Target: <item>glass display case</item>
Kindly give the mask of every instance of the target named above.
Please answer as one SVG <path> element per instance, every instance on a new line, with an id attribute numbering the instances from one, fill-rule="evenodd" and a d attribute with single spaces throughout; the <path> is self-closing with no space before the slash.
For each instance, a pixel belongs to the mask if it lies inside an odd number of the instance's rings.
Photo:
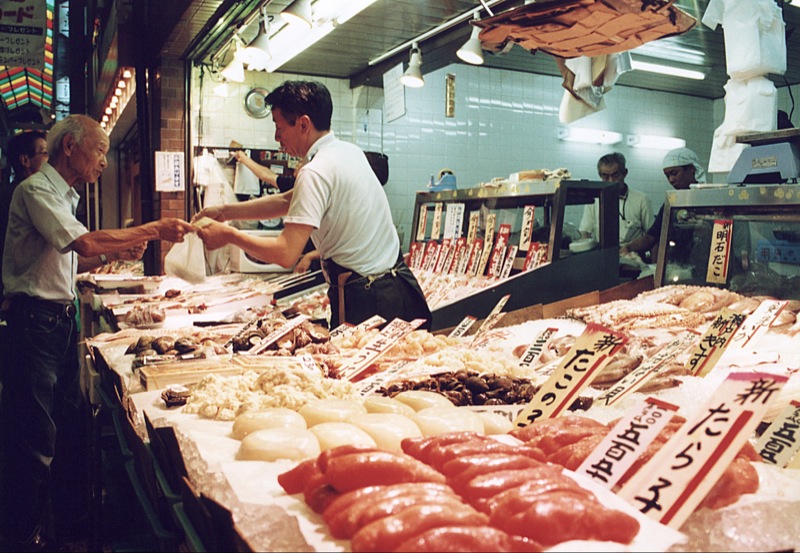
<path id="1" fill-rule="evenodd" d="M 555 301 L 592 291 L 606 289 L 619 284 L 618 199 L 616 184 L 581 180 L 531 180 L 527 181 L 505 181 L 497 185 L 432 192 L 419 192 L 416 197 L 412 228 L 411 265 L 423 285 L 429 280 L 443 281 L 455 278 L 461 271 L 463 286 L 465 275 L 481 282 L 467 294 L 450 301 L 435 301 L 428 295 L 433 317 L 433 330 L 449 328 L 458 324 L 467 316 L 482 318 L 488 315 L 502 297 L 509 295 L 504 312 Z M 464 257 L 460 272 L 457 260 L 443 264 L 420 262 L 416 255 L 424 250 L 426 258 L 431 245 L 455 244 L 461 242 Z M 473 256 L 472 244 L 485 241 L 484 258 L 496 252 L 499 236 L 504 236 L 505 262 L 499 264 L 510 270 L 504 273 L 493 272 L 491 261 L 482 263 L 475 272 L 468 269 L 480 255 Z M 585 205 L 592 205 L 596 200 L 599 206 L 599 235 L 597 240 L 581 240 L 577 228 Z M 544 258 L 534 268 L 529 265 L 531 248 L 540 248 Z"/>
<path id="2" fill-rule="evenodd" d="M 800 186 L 784 184 L 770 185 L 734 185 L 694 190 L 672 191 L 667 193 L 655 280 L 656 286 L 671 284 L 710 285 L 725 288 L 748 296 L 765 295 L 783 299 L 800 299 Z"/>

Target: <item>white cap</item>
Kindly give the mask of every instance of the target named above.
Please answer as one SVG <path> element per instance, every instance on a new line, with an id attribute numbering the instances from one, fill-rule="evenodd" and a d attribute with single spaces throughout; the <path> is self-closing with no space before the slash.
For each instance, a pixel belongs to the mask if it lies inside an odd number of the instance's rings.
<path id="1" fill-rule="evenodd" d="M 691 165 L 695 166 L 695 179 L 700 183 L 705 182 L 705 171 L 699 163 L 696 153 L 688 148 L 683 147 L 671 150 L 664 157 L 662 163 L 662 169 Z"/>

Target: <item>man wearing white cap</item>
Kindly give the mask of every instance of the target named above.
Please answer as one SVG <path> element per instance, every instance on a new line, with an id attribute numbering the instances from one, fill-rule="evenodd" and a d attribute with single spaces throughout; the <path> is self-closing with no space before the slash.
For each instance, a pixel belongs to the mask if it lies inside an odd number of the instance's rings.
<path id="1" fill-rule="evenodd" d="M 669 151 L 662 160 L 662 169 L 670 184 L 675 190 L 682 190 L 689 189 L 691 184 L 705 181 L 705 172 L 701 165 L 695 152 L 687 148 L 680 148 Z M 653 250 L 653 258 L 655 258 L 655 248 L 659 242 L 663 218 L 664 207 L 663 203 L 653 223 L 644 235 L 639 237 L 620 249 L 621 256 L 630 252 L 635 252 L 641 255 L 648 251 Z"/>

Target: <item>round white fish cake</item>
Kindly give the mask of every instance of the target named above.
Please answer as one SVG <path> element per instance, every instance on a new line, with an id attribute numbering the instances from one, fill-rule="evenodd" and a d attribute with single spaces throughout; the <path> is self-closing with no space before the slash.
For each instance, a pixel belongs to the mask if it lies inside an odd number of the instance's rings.
<path id="1" fill-rule="evenodd" d="M 513 423 L 505 416 L 495 412 L 481 411 L 476 413 L 483 423 L 484 427 L 484 433 L 488 435 L 506 434 L 511 431 L 514 427 Z"/>
<path id="2" fill-rule="evenodd" d="M 298 461 L 317 456 L 321 453 L 319 441 L 315 435 L 308 430 L 295 427 L 277 427 L 258 430 L 252 432 L 243 438 L 237 456 L 237 460 L 253 460 L 274 461 L 282 459 L 288 459 Z"/>
<path id="3" fill-rule="evenodd" d="M 379 448 L 391 451 L 402 451 L 401 443 L 404 438 L 422 437 L 422 433 L 414 421 L 409 417 L 395 413 L 366 413 L 350 421 L 363 430 L 373 438 Z"/>
<path id="4" fill-rule="evenodd" d="M 323 422 L 312 427 L 310 430 L 317 438 L 319 442 L 321 451 L 325 451 L 343 445 L 351 445 L 369 447 L 377 447 L 376 441 L 366 432 L 357 426 L 353 424 L 345 422 Z"/>
<path id="5" fill-rule="evenodd" d="M 448 398 L 438 393 L 424 390 L 406 390 L 393 396 L 394 399 L 403 403 L 409 406 L 416 411 L 431 407 L 456 407 Z"/>
<path id="6" fill-rule="evenodd" d="M 350 419 L 368 413 L 363 404 L 354 400 L 333 398 L 308 401 L 309 402 L 297 411 L 303 416 L 309 428 L 324 422 L 346 422 Z"/>
<path id="7" fill-rule="evenodd" d="M 373 413 L 395 413 L 410 416 L 414 414 L 415 412 L 413 408 L 406 404 L 393 398 L 377 395 L 373 395 L 365 398 L 364 405 L 368 412 Z"/>
<path id="8" fill-rule="evenodd" d="M 248 411 L 236 417 L 233 424 L 232 433 L 234 438 L 240 440 L 253 431 L 267 428 L 284 427 L 291 427 L 303 429 L 307 428 L 306 420 L 298 412 L 288 408 L 279 407 L 260 410 Z"/>
<path id="9" fill-rule="evenodd" d="M 419 410 L 412 418 L 422 433 L 426 437 L 455 432 L 474 432 L 484 434 L 484 423 L 476 413 L 467 409 L 451 407 L 431 407 Z"/>

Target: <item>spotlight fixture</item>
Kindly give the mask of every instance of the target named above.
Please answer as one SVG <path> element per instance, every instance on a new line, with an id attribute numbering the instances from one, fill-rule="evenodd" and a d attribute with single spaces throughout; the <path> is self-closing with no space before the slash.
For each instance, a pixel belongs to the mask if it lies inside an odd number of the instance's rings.
<path id="1" fill-rule="evenodd" d="M 256 71 L 265 71 L 268 63 L 272 58 L 269 45 L 269 24 L 271 17 L 264 15 L 259 22 L 259 29 L 256 36 L 244 50 L 249 70 Z"/>
<path id="2" fill-rule="evenodd" d="M 481 43 L 478 37 L 480 33 L 480 28 L 473 26 L 470 37 L 456 52 L 457 56 L 464 62 L 475 65 L 480 65 L 484 63 Z M 474 19 L 479 19 L 476 12 Z"/>
<path id="3" fill-rule="evenodd" d="M 230 82 L 244 82 L 245 78 L 243 56 L 241 45 L 241 39 L 236 35 L 234 36 L 235 52 L 233 58 L 229 64 L 221 71 L 220 75 Z"/>
<path id="4" fill-rule="evenodd" d="M 417 43 L 413 43 L 410 56 L 409 66 L 401 78 L 401 83 L 405 86 L 415 88 L 419 88 L 424 86 L 424 80 L 421 70 L 422 60 L 420 51 Z"/>
<path id="5" fill-rule="evenodd" d="M 288 23 L 302 25 L 310 29 L 312 26 L 312 9 L 310 0 L 296 0 L 281 12 L 281 17 Z"/>

